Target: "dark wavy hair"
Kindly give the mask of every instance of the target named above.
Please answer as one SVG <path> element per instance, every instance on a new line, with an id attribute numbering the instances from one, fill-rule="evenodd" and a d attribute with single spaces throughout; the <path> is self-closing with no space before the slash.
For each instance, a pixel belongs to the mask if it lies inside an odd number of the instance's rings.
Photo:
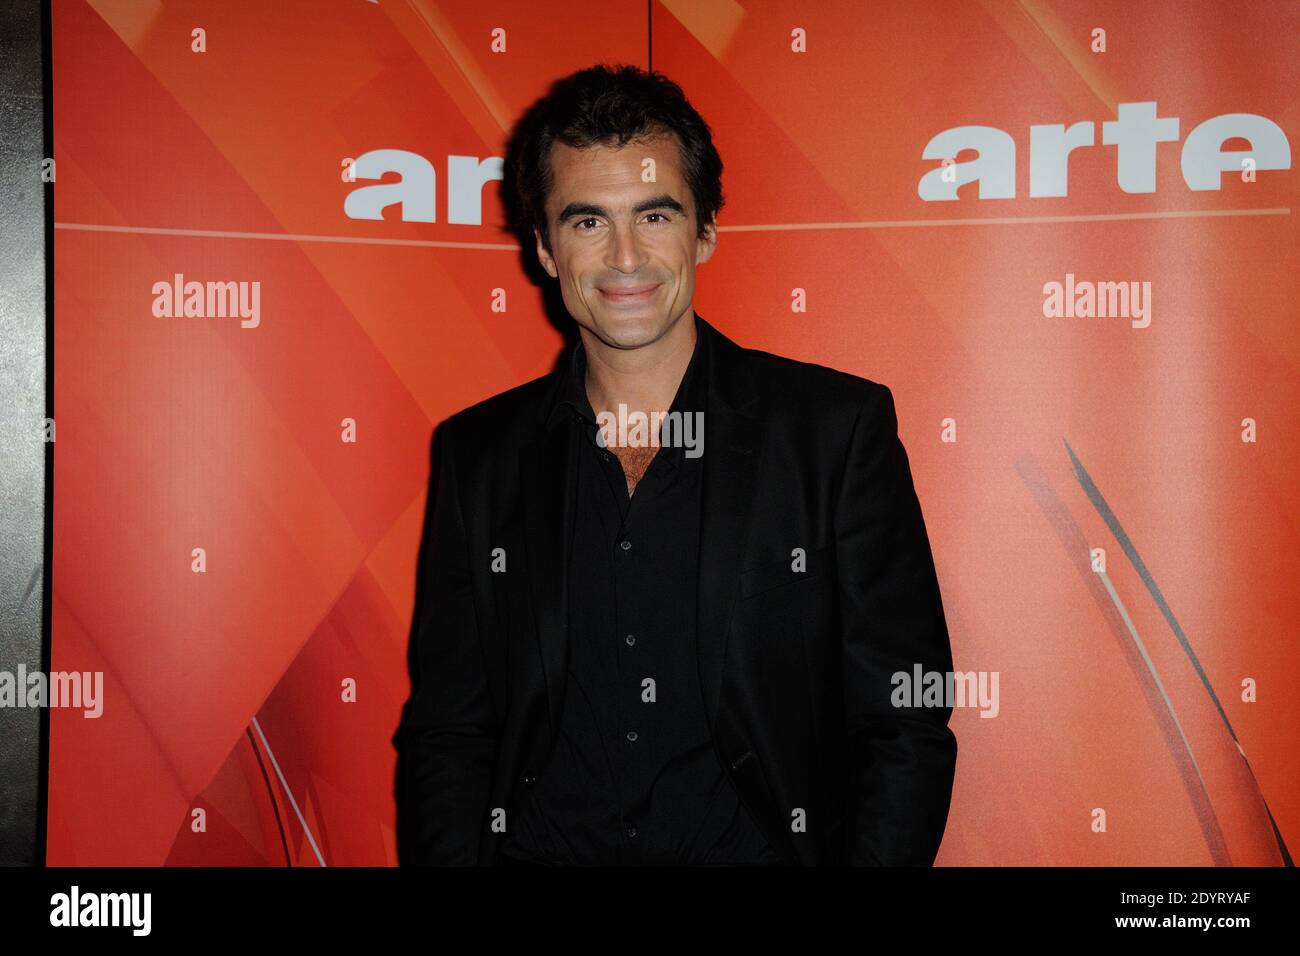
<path id="1" fill-rule="evenodd" d="M 511 135 L 504 160 L 503 199 L 511 228 L 526 246 L 534 241 L 533 229 L 539 230 L 545 249 L 551 250 L 545 206 L 554 182 L 549 155 L 555 141 L 581 150 L 598 144 L 619 146 L 667 133 L 675 136 L 679 146 L 682 175 L 691 190 L 700 237 L 725 203 L 721 183 L 723 164 L 713 143 L 709 126 L 687 100 L 680 87 L 662 74 L 630 65 L 600 65 L 583 69 L 555 82 L 546 95 L 527 110 Z"/>

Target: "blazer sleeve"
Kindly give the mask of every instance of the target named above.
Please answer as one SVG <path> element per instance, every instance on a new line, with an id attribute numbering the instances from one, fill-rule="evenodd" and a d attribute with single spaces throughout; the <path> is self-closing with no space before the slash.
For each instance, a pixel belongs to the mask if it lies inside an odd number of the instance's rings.
<path id="1" fill-rule="evenodd" d="M 491 780 L 500 730 L 489 693 L 473 601 L 467 537 L 456 474 L 453 417 L 439 428 L 432 443 L 430 481 L 417 573 L 417 585 L 409 654 L 411 692 L 393 742 L 398 750 L 396 795 L 399 862 L 403 865 L 476 865 L 479 841 L 486 824 Z"/>
<path id="2" fill-rule="evenodd" d="M 957 754 L 956 738 L 948 726 L 951 706 L 911 706 L 911 695 L 896 701 L 894 675 L 902 671 L 911 681 L 916 667 L 946 675 L 952 668 L 950 644 L 934 564 L 905 449 L 900 441 L 893 395 L 886 385 L 875 382 L 854 426 L 835 517 L 843 634 L 844 709 L 847 738 L 846 768 L 845 861 L 850 865 L 933 865 L 946 826 Z"/>

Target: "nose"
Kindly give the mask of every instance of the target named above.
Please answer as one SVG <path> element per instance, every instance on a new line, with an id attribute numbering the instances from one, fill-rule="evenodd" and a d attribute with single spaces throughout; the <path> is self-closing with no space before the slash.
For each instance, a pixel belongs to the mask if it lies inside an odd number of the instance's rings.
<path id="1" fill-rule="evenodd" d="M 644 263 L 644 257 L 639 240 L 633 227 L 616 223 L 613 229 L 609 253 L 606 263 L 609 267 L 628 274 L 635 273 Z"/>

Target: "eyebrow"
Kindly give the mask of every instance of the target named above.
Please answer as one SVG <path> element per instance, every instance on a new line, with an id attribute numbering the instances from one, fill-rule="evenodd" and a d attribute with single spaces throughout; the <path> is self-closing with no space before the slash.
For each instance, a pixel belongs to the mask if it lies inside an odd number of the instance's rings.
<path id="1" fill-rule="evenodd" d="M 611 214 L 601 205 L 583 202 L 571 202 L 562 209 L 556 220 L 557 224 L 562 224 L 576 217 L 598 216 L 607 217 Z M 667 209 L 683 215 L 685 211 L 681 203 L 668 194 L 660 194 L 641 201 L 631 207 L 634 214 L 657 209 Z"/>

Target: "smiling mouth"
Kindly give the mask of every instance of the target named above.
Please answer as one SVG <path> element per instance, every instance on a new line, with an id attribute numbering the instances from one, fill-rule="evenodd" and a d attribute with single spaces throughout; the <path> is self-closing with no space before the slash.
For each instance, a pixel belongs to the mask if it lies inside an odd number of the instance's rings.
<path id="1" fill-rule="evenodd" d="M 650 299 L 659 287 L 659 283 L 640 286 L 622 288 L 618 287 L 598 290 L 606 301 L 617 304 L 641 302 Z"/>

